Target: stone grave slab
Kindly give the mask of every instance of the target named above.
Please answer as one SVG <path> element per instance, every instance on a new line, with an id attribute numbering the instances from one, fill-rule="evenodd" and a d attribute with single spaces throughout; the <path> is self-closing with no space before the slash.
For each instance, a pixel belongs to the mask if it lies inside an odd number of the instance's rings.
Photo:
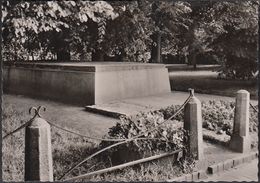
<path id="1" fill-rule="evenodd" d="M 4 92 L 37 97 L 69 103 L 73 103 L 81 105 L 90 105 L 106 103 L 115 100 L 119 100 L 129 98 L 148 96 L 157 94 L 170 93 L 170 86 L 168 72 L 167 68 L 162 64 L 135 63 L 129 62 L 72 62 L 56 63 L 46 62 L 38 63 L 37 62 L 26 62 L 14 62 L 16 63 L 5 62 L 4 65 L 3 75 L 4 81 Z"/>

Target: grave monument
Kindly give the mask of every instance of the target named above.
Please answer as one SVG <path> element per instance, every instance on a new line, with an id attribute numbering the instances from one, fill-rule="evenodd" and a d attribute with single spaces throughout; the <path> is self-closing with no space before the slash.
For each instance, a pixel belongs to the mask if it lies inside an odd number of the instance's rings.
<path id="1" fill-rule="evenodd" d="M 82 105 L 91 105 L 105 103 L 116 100 L 160 94 L 170 92 L 170 86 L 168 72 L 167 68 L 162 64 L 135 63 L 127 62 L 69 62 L 59 63 L 43 62 L 39 63 L 26 61 L 28 62 L 4 62 L 4 92 L 37 97 Z"/>

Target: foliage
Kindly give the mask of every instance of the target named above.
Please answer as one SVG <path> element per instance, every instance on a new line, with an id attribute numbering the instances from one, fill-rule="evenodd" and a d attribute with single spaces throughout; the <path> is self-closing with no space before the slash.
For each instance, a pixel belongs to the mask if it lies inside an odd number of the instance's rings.
<path id="1" fill-rule="evenodd" d="M 101 1 L 32 1 L 28 2 L 22 1 L 5 1 L 2 6 L 3 58 L 7 60 L 47 59 L 70 60 L 71 56 L 84 61 L 92 55 L 92 61 L 95 54 L 100 56 L 100 60 L 105 60 L 104 55 L 115 57 L 117 61 L 160 62 L 161 54 L 176 55 L 186 59 L 185 61 L 196 66 L 197 55 L 210 55 L 223 66 L 219 76 L 224 78 L 247 79 L 255 77 L 257 73 L 257 58 L 258 12 L 259 2 L 255 0 L 235 1 L 209 1 L 205 2 L 163 1 L 146 1 L 113 1 L 109 2 Z"/>
<path id="2" fill-rule="evenodd" d="M 118 58 L 124 60 L 143 62 L 147 62 L 150 58 L 151 53 L 150 48 L 153 44 L 158 44 L 151 39 L 151 36 L 154 32 L 161 31 L 163 39 L 162 44 L 167 47 L 164 51 L 174 50 L 176 39 L 176 35 L 181 29 L 185 28 L 183 15 L 191 10 L 186 2 L 166 2 L 134 1 L 126 2 L 120 1 L 116 2 L 92 1 L 68 1 L 46 2 L 25 2 L 21 1 L 13 4 L 8 1 L 3 7 L 3 30 L 6 58 L 11 55 L 14 59 L 27 59 L 32 56 L 32 59 L 51 58 L 59 57 L 58 53 L 63 55 L 67 52 L 75 53 L 84 56 L 84 54 L 98 50 L 110 56 L 115 56 L 119 55 L 126 58 Z M 151 8 L 155 5 L 157 6 L 156 11 Z M 20 47 L 23 49 L 15 49 Z M 6 50 L 12 50 L 11 52 Z"/>
<path id="3" fill-rule="evenodd" d="M 191 11 L 188 3 L 180 2 L 156 1 L 153 2 L 149 1 L 131 1 L 125 2 L 119 1 L 121 2 L 111 2 L 111 4 L 119 14 L 118 18 L 108 21 L 106 30 L 107 30 L 103 40 L 102 49 L 106 54 L 120 56 L 119 61 L 125 61 L 148 62 L 153 54 L 152 46 L 157 46 L 162 44 L 163 52 L 171 52 L 175 50 L 177 39 L 177 35 L 185 26 L 186 19 L 182 17 Z M 156 36 L 159 32 L 162 42 L 157 43 Z"/>
<path id="4" fill-rule="evenodd" d="M 220 100 L 220 101 L 211 100 L 207 102 L 202 102 L 202 116 L 203 128 L 214 131 L 217 133 L 221 130 L 225 133 L 229 135 L 231 135 L 233 131 L 233 125 L 235 108 L 235 104 L 234 102 L 224 101 Z M 258 132 L 258 116 L 256 112 L 250 107 L 250 111 L 249 130 L 251 132 Z M 171 117 L 177 110 L 180 106 L 178 105 L 173 105 L 159 110 L 163 115 L 165 120 Z M 175 120 L 177 120 L 183 122 L 184 120 L 184 114 L 183 112 L 176 116 Z M 255 108 L 258 109 L 257 105 Z"/>
<path id="5" fill-rule="evenodd" d="M 194 159 L 191 157 L 186 157 L 179 161 L 177 165 L 172 163 L 163 163 L 163 165 L 156 161 L 150 164 L 144 164 L 137 167 L 131 167 L 113 172 L 94 176 L 88 179 L 88 181 L 146 181 L 160 181 L 173 178 L 184 173 L 188 173 L 192 172 L 194 165 Z M 97 150 L 108 144 L 104 144 L 100 145 L 95 142 L 85 140 L 80 137 L 52 128 L 52 151 L 54 163 L 54 174 L 55 180 L 76 163 Z M 3 141 L 2 155 L 3 167 L 3 180 L 8 181 L 22 181 L 24 177 L 24 130 L 21 130 Z M 121 122 L 111 128 L 109 136 L 113 138 L 130 138 L 135 135 L 139 134 L 143 131 L 156 126 L 158 122 L 162 122 L 166 117 L 171 115 L 170 106 L 165 113 L 159 112 L 151 112 L 129 117 L 123 117 Z M 182 129 L 181 116 L 179 116 L 177 121 L 171 121 L 166 124 L 161 126 L 158 131 L 151 133 L 145 135 L 149 137 L 159 138 L 158 145 L 153 141 L 142 141 L 145 145 L 139 144 L 138 141 L 128 146 L 127 150 L 133 147 L 135 149 L 139 148 L 147 152 L 145 148 L 149 151 L 154 148 L 161 147 L 168 148 L 170 150 L 181 148 L 183 144 L 184 131 Z M 216 125 L 216 131 L 221 127 L 225 127 L 223 121 L 218 121 L 218 124 L 215 123 L 218 119 L 229 120 L 233 114 L 232 109 L 235 103 L 231 102 L 222 102 L 210 101 L 202 104 L 203 111 L 209 114 L 203 115 L 204 123 L 209 122 Z M 3 122 L 2 127 L 3 135 L 15 129 L 19 126 L 27 121 L 28 116 L 22 108 L 17 110 L 15 106 L 6 104 L 3 110 Z M 107 167 L 106 162 L 100 162 L 100 158 L 94 158 L 76 169 L 70 174 L 73 176 Z M 250 108 L 250 131 L 257 134 L 258 130 L 258 118 L 257 113 Z M 171 107 L 176 111 L 177 106 Z M 258 145 L 257 140 L 254 145 Z M 222 116 L 219 111 L 223 112 Z M 166 139 L 168 146 L 166 147 Z M 147 127 L 142 126 L 147 124 Z"/>
<path id="6" fill-rule="evenodd" d="M 152 11 L 150 16 L 155 28 L 152 40 L 156 47 L 161 47 L 161 52 L 156 54 L 169 54 L 176 55 L 178 51 L 181 40 L 182 41 L 181 37 L 183 32 L 187 31 L 188 25 L 191 21 L 189 17 L 188 17 L 192 10 L 189 3 L 181 1 L 174 2 L 172 1 L 155 1 L 152 5 Z M 162 41 L 158 41 L 158 36 L 161 40 Z"/>
<path id="7" fill-rule="evenodd" d="M 193 172 L 196 165 L 196 162 L 194 157 L 190 156 L 184 158 L 183 159 L 182 157 L 178 163 L 178 165 L 182 171 L 183 173 L 188 174 Z"/>
<path id="8" fill-rule="evenodd" d="M 253 107 L 250 107 L 250 117 L 249 130 L 250 132 L 254 132 L 258 133 L 258 123 L 259 125 L 258 118 L 258 113 L 251 108 Z M 258 105 L 253 106 L 256 107 L 254 108 L 258 110 L 257 111 L 259 110 Z"/>
<path id="9" fill-rule="evenodd" d="M 234 109 L 235 105 L 234 102 L 218 101 L 216 101 L 212 100 L 214 101 L 204 102 L 202 104 L 203 113 L 202 111 L 203 125 L 203 127 L 217 132 L 217 131 L 222 130 L 226 132 L 227 134 L 231 135 L 232 133 L 233 127 L 234 113 Z"/>
<path id="10" fill-rule="evenodd" d="M 210 11 L 210 15 L 213 17 L 211 23 L 217 25 L 218 34 L 212 45 L 215 53 L 217 55 L 222 66 L 221 77 L 227 78 L 242 79 L 249 79 L 255 76 L 257 69 L 257 48 L 258 26 L 258 10 L 259 2 L 255 0 L 250 1 L 248 0 L 246 1 L 219 2 L 214 5 Z"/>
<path id="11" fill-rule="evenodd" d="M 134 116 L 122 116 L 119 122 L 109 130 L 108 135 L 109 138 L 126 139 L 132 138 L 137 135 L 144 134 L 143 137 L 146 138 L 150 138 L 152 139 L 140 140 L 135 140 L 131 142 L 112 149 L 108 152 L 112 158 L 113 153 L 117 153 L 121 151 L 124 152 L 124 150 L 129 149 L 138 156 L 141 155 L 140 159 L 141 158 L 153 155 L 160 152 L 166 152 L 179 149 L 185 147 L 183 143 L 186 134 L 181 124 L 176 121 L 166 123 L 158 125 L 163 122 L 163 115 L 159 112 L 150 112 L 146 113 L 141 113 Z M 104 147 L 112 144 L 112 142 L 102 142 L 100 147 Z M 147 133 L 146 132 L 154 128 L 157 127 L 157 130 Z M 119 156 L 117 156 L 118 161 Z"/>
<path id="12" fill-rule="evenodd" d="M 233 107 L 235 106 L 234 102 L 218 101 L 210 101 L 202 104 L 203 106 L 203 110 L 205 111 L 203 114 L 203 126 L 208 129 L 211 130 L 218 132 L 220 130 L 224 131 L 226 134 L 231 135 L 233 131 L 233 124 L 235 108 Z M 258 132 L 258 116 L 256 112 L 250 107 L 250 111 L 249 130 L 251 132 Z M 256 105 L 255 108 L 259 108 Z"/>
<path id="13" fill-rule="evenodd" d="M 150 37 L 152 28 L 152 26 L 149 19 L 147 18 L 146 11 L 142 11 L 140 7 L 140 3 L 136 1 L 125 2 L 119 1 L 121 2 L 111 2 L 111 4 L 119 14 L 119 15 L 116 19 L 108 21 L 106 28 L 107 31 L 104 37 L 101 47 L 104 52 L 108 55 L 118 56 L 118 61 L 146 62 L 148 61 L 150 57 L 149 51 L 149 46 L 151 43 Z"/>
<path id="14" fill-rule="evenodd" d="M 160 109 L 159 112 L 161 112 L 163 115 L 164 119 L 169 119 L 172 115 L 176 113 L 176 112 L 180 107 L 180 105 L 173 105 L 169 106 L 165 108 Z M 174 119 L 175 120 L 180 121 L 184 121 L 184 113 L 182 112 L 178 114 Z"/>
<path id="15" fill-rule="evenodd" d="M 96 142 L 87 141 L 82 138 L 66 132 L 63 132 L 54 128 L 51 128 L 53 161 L 54 165 L 54 180 L 56 180 L 66 171 L 76 163 L 100 148 Z M 142 165 L 138 168 L 134 167 L 129 167 L 122 170 L 90 177 L 88 181 L 135 181 L 161 181 L 182 175 L 186 171 L 191 171 L 187 168 L 181 167 L 171 163 L 162 164 L 156 161 L 155 160 L 152 164 Z M 3 141 L 3 160 L 3 181 L 23 181 L 24 177 L 24 130 L 22 130 Z M 24 111 L 16 110 L 14 106 L 6 104 L 3 110 L 3 126 L 2 130 L 4 135 L 21 125 L 25 123 L 28 116 Z M 94 158 L 73 171 L 70 176 L 74 176 L 95 170 L 106 168 L 106 165 L 98 159 Z M 186 164 L 188 163 L 184 160 L 180 160 Z M 159 120 L 161 115 L 158 114 Z"/>
<path id="16" fill-rule="evenodd" d="M 107 19 L 113 19 L 118 15 L 113 11 L 113 7 L 108 3 L 104 1 L 40 1 L 35 2 L 31 1 L 29 2 L 19 1 L 14 3 L 7 1 L 2 8 L 5 16 L 3 16 L 3 37 L 6 48 L 14 51 L 14 56 L 23 59 L 27 59 L 22 55 L 34 55 L 35 51 L 41 54 L 56 53 L 73 50 L 77 39 L 81 44 L 88 43 L 90 40 L 83 39 L 82 33 L 86 31 L 87 24 L 90 20 L 97 23 L 105 21 Z M 24 47 L 23 53 L 20 53 L 16 47 Z M 100 30 L 99 32 L 101 35 L 105 33 Z M 65 47 L 66 51 L 61 47 Z M 81 36 L 76 36 L 81 34 Z"/>
<path id="17" fill-rule="evenodd" d="M 187 21 L 188 19 L 186 26 L 187 28 L 183 30 L 181 35 L 180 36 L 180 40 L 178 46 L 178 51 L 179 55 L 181 55 L 185 57 L 185 62 L 188 64 L 193 64 L 194 68 L 196 67 L 197 61 L 197 56 L 200 55 L 205 55 L 212 52 L 212 48 L 210 46 L 216 35 L 215 33 L 216 31 L 216 25 L 211 23 L 209 19 L 209 10 L 212 5 L 213 4 L 209 1 L 207 2 L 199 3 L 199 4 L 195 2 L 191 3 L 191 10 L 187 16 Z"/>

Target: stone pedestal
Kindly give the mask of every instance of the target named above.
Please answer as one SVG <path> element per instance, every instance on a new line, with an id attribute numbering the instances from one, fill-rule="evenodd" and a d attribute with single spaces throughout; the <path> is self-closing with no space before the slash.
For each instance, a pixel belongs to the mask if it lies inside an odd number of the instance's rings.
<path id="1" fill-rule="evenodd" d="M 50 126 L 44 119 L 40 118 L 35 118 L 30 125 L 26 127 L 25 134 L 25 181 L 53 181 L 53 165 L 51 145 L 51 139 Z"/>
<path id="2" fill-rule="evenodd" d="M 149 96 L 171 92 L 168 71 L 163 64 L 134 63 L 126 62 L 122 63 L 118 62 L 80 62 L 58 63 L 40 63 L 21 62 L 17 63 L 5 63 L 3 76 L 4 80 L 4 92 L 30 96 L 54 100 L 81 105 L 89 105 L 100 104 L 122 99 Z"/>
<path id="3" fill-rule="evenodd" d="M 245 90 L 239 90 L 236 95 L 236 99 L 235 114 L 233 132 L 230 142 L 230 148 L 235 151 L 238 152 L 242 153 L 249 152 L 251 147 L 251 142 L 249 134 L 249 120 L 250 94 Z"/>
<path id="4" fill-rule="evenodd" d="M 202 118 L 201 107 L 201 103 L 197 98 L 193 96 L 189 102 L 187 104 L 184 109 L 184 129 L 188 131 L 189 132 L 188 145 L 188 150 L 190 154 L 194 155 L 197 160 L 202 160 L 204 156 L 203 153 L 203 145 L 202 126 Z"/>

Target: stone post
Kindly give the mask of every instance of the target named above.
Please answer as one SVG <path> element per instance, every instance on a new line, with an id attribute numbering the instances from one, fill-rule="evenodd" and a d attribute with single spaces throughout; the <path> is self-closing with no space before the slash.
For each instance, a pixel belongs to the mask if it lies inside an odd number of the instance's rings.
<path id="1" fill-rule="evenodd" d="M 35 118 L 30 125 L 27 126 L 25 130 L 25 181 L 53 181 L 53 166 L 51 146 L 51 139 L 50 126 L 44 119 L 40 118 Z"/>
<path id="2" fill-rule="evenodd" d="M 188 131 L 189 132 L 188 145 L 188 153 L 192 154 L 197 160 L 199 160 L 203 159 L 203 145 L 202 126 L 202 120 L 201 103 L 194 95 L 194 90 L 190 90 L 192 96 L 190 100 L 187 104 L 184 109 L 184 129 Z"/>
<path id="3" fill-rule="evenodd" d="M 251 145 L 249 133 L 249 115 L 250 95 L 248 91 L 244 90 L 239 90 L 236 95 L 236 102 L 235 111 L 234 122 L 233 133 L 231 137 L 230 144 L 230 148 L 235 151 L 237 152 L 244 153 L 250 151 Z"/>

